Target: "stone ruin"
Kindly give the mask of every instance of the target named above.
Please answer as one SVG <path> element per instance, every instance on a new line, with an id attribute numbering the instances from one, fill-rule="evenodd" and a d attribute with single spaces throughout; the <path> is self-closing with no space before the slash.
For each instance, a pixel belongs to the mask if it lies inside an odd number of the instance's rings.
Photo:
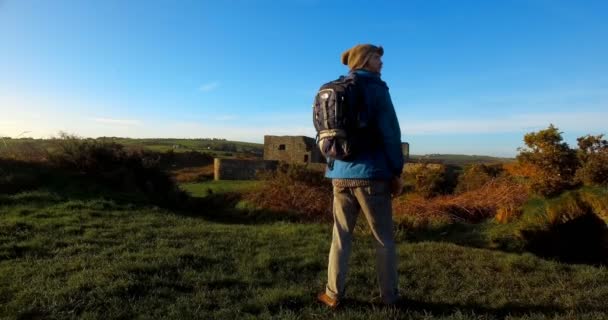
<path id="1" fill-rule="evenodd" d="M 256 179 L 256 173 L 260 170 L 271 170 L 275 169 L 279 162 L 303 164 L 310 168 L 318 170 L 325 170 L 326 163 L 316 143 L 314 138 L 303 136 L 272 136 L 266 135 L 264 138 L 264 153 L 263 160 L 252 160 L 226 159 L 216 158 L 214 161 L 214 180 L 251 180 Z M 409 157 L 409 143 L 403 143 L 401 148 L 406 159 Z"/>

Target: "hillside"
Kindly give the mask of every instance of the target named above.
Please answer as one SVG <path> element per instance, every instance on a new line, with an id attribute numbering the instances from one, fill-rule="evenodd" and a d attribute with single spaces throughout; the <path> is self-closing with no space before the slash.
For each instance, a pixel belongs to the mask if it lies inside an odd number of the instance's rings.
<path id="1" fill-rule="evenodd" d="M 446 154 L 428 154 L 426 155 L 411 155 L 410 157 L 411 161 L 418 161 L 435 162 L 447 164 L 451 165 L 462 166 L 469 164 L 478 163 L 499 163 L 510 162 L 516 160 L 513 158 L 506 158 L 489 156 L 479 155 Z"/>

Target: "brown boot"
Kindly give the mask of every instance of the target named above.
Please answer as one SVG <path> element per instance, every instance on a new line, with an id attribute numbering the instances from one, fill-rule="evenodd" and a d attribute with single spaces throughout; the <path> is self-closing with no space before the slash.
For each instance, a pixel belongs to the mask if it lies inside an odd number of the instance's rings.
<path id="1" fill-rule="evenodd" d="M 317 295 L 317 300 L 332 309 L 336 309 L 339 305 L 339 300 L 337 299 L 335 299 L 329 296 L 324 292 L 322 292 Z"/>

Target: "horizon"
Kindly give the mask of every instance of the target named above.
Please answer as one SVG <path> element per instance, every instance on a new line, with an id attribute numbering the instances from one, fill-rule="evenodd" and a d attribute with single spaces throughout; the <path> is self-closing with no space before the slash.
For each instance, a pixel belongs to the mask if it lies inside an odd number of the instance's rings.
<path id="1" fill-rule="evenodd" d="M 151 4 L 144 1 L 87 3 L 73 0 L 46 2 L 0 0 L 0 50 L 5 58 L 0 60 L 0 135 L 16 138 L 25 133 L 34 138 L 50 138 L 62 131 L 84 137 L 112 136 L 139 139 L 219 138 L 234 141 L 263 143 L 263 135 L 298 135 L 315 137 L 310 105 L 319 86 L 349 71 L 339 62 L 340 53 L 358 43 L 372 43 L 385 47 L 383 77 L 389 87 L 402 132 L 402 141 L 410 143 L 410 152 L 416 155 L 449 154 L 515 157 L 518 147 L 524 147 L 523 135 L 555 125 L 563 133 L 564 141 L 575 149 L 577 137 L 607 133 L 608 105 L 608 42 L 608 21 L 602 16 L 608 8 L 606 1 L 538 0 L 515 0 L 498 3 L 482 1 L 389 1 L 371 4 L 364 1 L 338 1 L 296 0 L 278 3 L 267 0 L 216 2 L 160 2 Z"/>

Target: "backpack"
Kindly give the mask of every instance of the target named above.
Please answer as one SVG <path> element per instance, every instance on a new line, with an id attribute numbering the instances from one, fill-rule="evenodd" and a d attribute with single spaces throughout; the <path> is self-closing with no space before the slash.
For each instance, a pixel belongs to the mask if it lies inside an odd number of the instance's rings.
<path id="1" fill-rule="evenodd" d="M 316 141 L 323 156 L 332 164 L 334 159 L 347 160 L 356 154 L 361 148 L 361 133 L 367 122 L 365 118 L 366 111 L 365 98 L 357 76 L 353 73 L 347 76 L 342 76 L 321 86 L 314 99 L 313 106 L 313 121 L 317 134 Z"/>

